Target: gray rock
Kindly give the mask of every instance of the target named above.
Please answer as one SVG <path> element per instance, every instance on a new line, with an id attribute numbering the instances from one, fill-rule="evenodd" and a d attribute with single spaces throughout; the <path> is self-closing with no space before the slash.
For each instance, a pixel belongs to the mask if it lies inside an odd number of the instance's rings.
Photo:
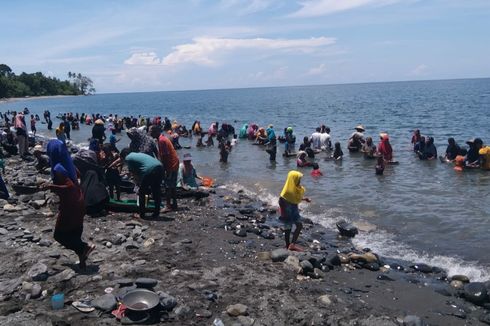
<path id="1" fill-rule="evenodd" d="M 91 304 L 96 308 L 105 312 L 112 311 L 117 306 L 117 302 L 115 296 L 111 294 L 105 294 L 93 300 L 92 300 Z"/>
<path id="2" fill-rule="evenodd" d="M 8 230 L 2 227 L 1 229 L 0 227 L 0 235 L 6 235 L 8 232 Z"/>
<path id="3" fill-rule="evenodd" d="M 305 260 L 300 262 L 300 265 L 302 269 L 303 274 L 305 274 L 305 275 L 311 272 L 313 272 L 314 268 L 312 264 L 307 260 Z"/>
<path id="4" fill-rule="evenodd" d="M 139 278 L 135 280 L 135 283 L 138 288 L 144 288 L 149 289 L 153 288 L 158 284 L 158 280 L 150 278 Z"/>
<path id="5" fill-rule="evenodd" d="M 246 237 L 247 235 L 247 233 L 245 229 L 241 228 L 236 230 L 232 233 L 235 235 L 241 237 Z"/>
<path id="6" fill-rule="evenodd" d="M 164 310 L 169 311 L 170 311 L 177 306 L 177 300 L 172 296 L 164 292 L 157 292 L 157 293 L 159 296 L 160 300 L 160 304 Z"/>
<path id="7" fill-rule="evenodd" d="M 453 280 L 450 282 L 450 286 L 455 289 L 462 289 L 464 287 L 464 283 L 462 281 L 458 280 Z"/>
<path id="8" fill-rule="evenodd" d="M 12 279 L 0 282 L 0 302 L 3 297 L 11 294 L 16 291 L 16 290 L 21 284 L 21 283 L 20 279 L 16 278 L 17 279 Z"/>
<path id="9" fill-rule="evenodd" d="M 353 225 L 345 221 L 340 221 L 336 223 L 337 228 L 340 234 L 341 235 L 347 237 L 353 237 L 358 234 L 358 229 Z"/>
<path id="10" fill-rule="evenodd" d="M 48 247 L 52 245 L 52 242 L 50 240 L 46 239 L 41 239 L 38 243 L 39 246 L 44 247 Z"/>
<path id="11" fill-rule="evenodd" d="M 459 281 L 463 283 L 469 283 L 470 281 L 468 277 L 464 275 L 455 275 L 451 277 L 451 280 L 454 281 L 454 280 Z"/>
<path id="12" fill-rule="evenodd" d="M 332 302 L 329 295 L 323 295 L 317 298 L 318 302 L 325 306 L 329 306 L 333 303 Z"/>
<path id="13" fill-rule="evenodd" d="M 253 326 L 255 322 L 256 321 L 252 318 L 245 316 L 238 316 L 237 318 L 241 325 L 244 326 Z"/>
<path id="14" fill-rule="evenodd" d="M 209 318 L 213 316 L 212 312 L 206 309 L 200 309 L 195 312 L 196 317 L 201 318 Z"/>
<path id="15" fill-rule="evenodd" d="M 317 268 L 314 268 L 313 272 L 312 272 L 308 274 L 311 278 L 317 279 L 321 279 L 325 277 L 325 273 L 321 270 Z"/>
<path id="16" fill-rule="evenodd" d="M 481 282 L 474 282 L 472 283 L 466 284 L 464 287 L 464 295 L 465 299 L 475 304 L 479 305 L 483 305 L 489 298 L 485 284 Z"/>
<path id="17" fill-rule="evenodd" d="M 299 273 L 302 269 L 301 265 L 300 267 L 300 262 L 298 257 L 291 255 L 284 260 L 284 262 L 288 268 L 292 269 L 294 272 Z"/>
<path id="18" fill-rule="evenodd" d="M 188 316 L 192 313 L 192 311 L 190 307 L 186 305 L 182 305 L 178 307 L 177 307 L 174 312 L 176 316 L 180 318 L 184 318 Z"/>
<path id="19" fill-rule="evenodd" d="M 413 315 L 408 315 L 404 317 L 403 321 L 403 325 L 406 326 L 423 326 L 427 325 L 420 317 Z"/>
<path id="20" fill-rule="evenodd" d="M 50 277 L 50 281 L 54 282 L 55 283 L 65 282 L 71 279 L 76 275 L 75 271 L 69 268 L 55 275 Z"/>
<path id="21" fill-rule="evenodd" d="M 229 305 L 226 309 L 226 311 L 230 316 L 235 317 L 242 315 L 247 315 L 248 313 L 248 307 L 245 305 L 238 303 L 240 304 Z"/>
<path id="22" fill-rule="evenodd" d="M 286 249 L 280 248 L 282 249 L 277 249 L 272 251 L 271 254 L 271 258 L 273 262 L 281 262 L 285 260 L 289 255 L 290 254 L 288 250 Z"/>
<path id="23" fill-rule="evenodd" d="M 410 268 L 411 268 L 415 271 L 417 271 L 423 273 L 432 273 L 432 267 L 429 266 L 429 265 L 422 263 L 418 263 L 420 264 L 411 265 Z"/>
<path id="24" fill-rule="evenodd" d="M 380 267 L 378 263 L 372 262 L 374 263 L 367 263 L 363 265 L 363 268 L 373 271 L 379 271 Z"/>
<path id="25" fill-rule="evenodd" d="M 45 281 L 48 277 L 48 268 L 45 264 L 41 263 L 37 263 L 31 267 L 27 273 L 27 276 L 33 281 Z"/>

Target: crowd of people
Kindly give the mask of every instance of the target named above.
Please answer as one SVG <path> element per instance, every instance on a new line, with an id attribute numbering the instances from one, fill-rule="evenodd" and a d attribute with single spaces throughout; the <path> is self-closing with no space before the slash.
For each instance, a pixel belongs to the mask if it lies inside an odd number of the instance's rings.
<path id="1" fill-rule="evenodd" d="M 175 121 L 171 122 L 167 117 L 120 117 L 116 115 L 103 116 L 99 114 L 61 114 L 57 116 L 61 121 L 55 131 L 56 138 L 49 141 L 46 148 L 40 145 L 34 146 L 33 155 L 29 150 L 29 135 L 26 125 L 26 117 L 29 111 L 0 113 L 5 127 L 0 139 L 2 147 L 9 155 L 17 155 L 29 161 L 32 154 L 36 161 L 35 165 L 38 171 L 51 170 L 52 184 L 44 186 L 60 196 L 60 206 L 54 238 L 67 248 L 74 250 L 79 257 L 82 268 L 94 247 L 82 241 L 83 219 L 84 214 L 99 214 L 110 200 L 121 200 L 121 185 L 123 178 L 130 177 L 137 186 L 138 200 L 138 217 L 145 219 L 150 195 L 153 200 L 152 218 L 157 218 L 162 213 L 178 209 L 176 188 L 196 189 L 203 178 L 198 175 L 192 163 L 192 154 L 185 153 L 180 161 L 177 151 L 183 148 L 179 142 L 180 137 L 196 137 L 196 147 L 213 147 L 216 139 L 219 150 L 219 161 L 226 164 L 232 150 L 238 143 L 238 139 L 249 139 L 254 145 L 263 146 L 271 162 L 276 162 L 278 142 L 284 145 L 283 157 L 295 157 L 298 170 L 311 168 L 310 174 L 315 177 L 323 176 L 315 156 L 323 152 L 327 153 L 325 160 L 341 161 L 344 155 L 340 142 L 332 143 L 330 128 L 324 125 L 317 127 L 310 136 L 305 136 L 295 152 L 296 138 L 292 126 L 285 127 L 282 134 L 277 137 L 273 124 L 261 128 L 255 123 L 244 124 L 237 134 L 232 124 L 213 122 L 206 131 L 197 119 L 189 129 Z M 290 170 L 279 199 L 280 219 L 284 223 L 286 247 L 291 250 L 303 250 L 296 244 L 302 227 L 298 204 L 309 199 L 304 197 L 305 189 L 301 184 L 302 172 Z M 379 144 L 375 145 L 372 137 L 365 137 L 365 128 L 358 124 L 347 141 L 346 147 L 350 153 L 360 152 L 365 159 L 376 161 L 375 174 L 383 174 L 386 165 L 396 163 L 389 136 L 386 132 L 379 133 Z M 462 149 L 453 138 L 449 138 L 445 155 L 438 158 L 443 162 L 454 162 L 456 170 L 481 168 L 490 170 L 490 147 L 484 145 L 479 137 L 468 141 L 469 149 Z M 433 137 L 422 136 L 419 130 L 415 130 L 412 137 L 413 150 L 420 160 L 434 160 L 438 157 Z M 72 130 L 78 130 L 83 126 L 92 127 L 89 149 L 79 149 L 72 158 L 69 148 Z M 124 129 L 129 139 L 129 146 L 120 149 L 118 136 Z M 35 136 L 37 131 L 36 125 L 40 119 L 38 115 L 30 115 L 31 134 Z M 47 109 L 43 115 L 48 130 L 52 129 L 51 113 Z M 165 208 L 160 210 L 162 199 L 162 184 L 165 192 Z M 0 178 L 0 191 L 4 185 Z M 293 225 L 295 229 L 291 236 Z"/>

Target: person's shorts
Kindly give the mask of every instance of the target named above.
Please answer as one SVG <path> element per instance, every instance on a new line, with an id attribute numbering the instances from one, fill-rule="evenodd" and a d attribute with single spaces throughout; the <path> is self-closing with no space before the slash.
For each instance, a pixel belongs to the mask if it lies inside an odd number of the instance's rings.
<path id="1" fill-rule="evenodd" d="M 281 197 L 280 196 L 279 203 L 280 211 L 280 215 L 279 220 L 284 224 L 284 228 L 287 229 L 291 229 L 293 224 L 297 224 L 301 221 L 301 217 L 299 213 L 298 205 L 296 204 L 291 204 Z"/>
<path id="2" fill-rule="evenodd" d="M 165 177 L 165 187 L 169 189 L 173 189 L 176 188 L 177 183 L 177 179 L 178 171 L 167 171 Z"/>

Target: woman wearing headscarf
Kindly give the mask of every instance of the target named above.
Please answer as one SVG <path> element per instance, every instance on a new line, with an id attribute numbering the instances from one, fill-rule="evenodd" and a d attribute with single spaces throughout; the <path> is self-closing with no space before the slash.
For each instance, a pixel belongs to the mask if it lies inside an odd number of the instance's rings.
<path id="1" fill-rule="evenodd" d="M 80 268 L 84 269 L 86 266 L 86 260 L 90 253 L 95 249 L 95 245 L 89 245 L 81 239 L 83 231 L 83 220 L 85 213 L 85 206 L 83 194 L 76 178 L 75 169 L 65 145 L 60 140 L 51 140 L 48 144 L 47 151 L 50 158 L 51 170 L 53 184 L 44 186 L 58 195 L 60 199 L 59 208 L 54 234 L 54 239 L 68 249 L 72 250 L 78 255 Z"/>
<path id="2" fill-rule="evenodd" d="M 392 161 L 393 157 L 393 151 L 391 145 L 389 141 L 389 137 L 387 133 L 380 133 L 380 142 L 378 145 L 378 152 L 383 158 L 385 162 L 387 162 Z"/>
<path id="3" fill-rule="evenodd" d="M 60 163 L 64 167 L 68 174 L 68 176 L 74 184 L 78 184 L 76 168 L 75 167 L 65 144 L 61 141 L 57 139 L 52 139 L 54 140 L 50 140 L 47 146 L 47 154 L 49 158 L 51 166 L 51 175 L 54 181 L 53 167 Z"/>
<path id="4" fill-rule="evenodd" d="M 14 127 L 16 128 L 16 132 L 19 150 L 19 154 L 22 158 L 23 157 L 28 153 L 28 151 L 27 130 L 24 118 L 24 116 L 22 113 L 18 113 L 15 118 L 15 123 Z"/>
<path id="5" fill-rule="evenodd" d="M 239 134 L 239 138 L 242 139 L 247 138 L 247 135 L 248 123 L 245 123 L 241 128 Z"/>
<path id="6" fill-rule="evenodd" d="M 311 202 L 309 198 L 304 197 L 305 189 L 300 183 L 303 174 L 297 171 L 290 171 L 288 174 L 287 179 L 281 192 L 279 200 L 280 214 L 279 220 L 284 224 L 286 248 L 293 251 L 303 251 L 303 249 L 295 244 L 298 240 L 302 227 L 301 218 L 298 206 L 301 201 Z M 291 241 L 289 240 L 293 223 L 296 227 Z"/>
<path id="7" fill-rule="evenodd" d="M 153 139 L 135 128 L 132 128 L 128 130 L 127 134 L 131 141 L 129 147 L 132 152 L 138 152 L 146 154 L 156 158 L 158 157 L 158 149 Z"/>

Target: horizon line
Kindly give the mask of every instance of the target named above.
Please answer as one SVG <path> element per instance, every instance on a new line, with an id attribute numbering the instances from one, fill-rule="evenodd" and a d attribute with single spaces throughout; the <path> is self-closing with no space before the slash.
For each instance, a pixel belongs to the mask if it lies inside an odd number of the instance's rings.
<path id="1" fill-rule="evenodd" d="M 174 90 L 164 90 L 142 91 L 134 91 L 112 92 L 97 93 L 93 95 L 129 94 L 136 93 L 151 93 L 166 92 L 170 92 L 211 91 L 236 90 L 259 89 L 274 88 L 301 87 L 324 86 L 333 86 L 356 85 L 374 84 L 393 83 L 420 82 L 435 81 L 446 81 L 467 80 L 490 79 L 490 76 L 486 77 L 470 77 L 454 78 L 432 79 L 403 80 L 381 81 L 359 82 L 334 83 L 326 84 L 315 84 L 293 85 L 269 86 L 257 86 L 241 87 L 219 88 L 211 88 Z"/>

